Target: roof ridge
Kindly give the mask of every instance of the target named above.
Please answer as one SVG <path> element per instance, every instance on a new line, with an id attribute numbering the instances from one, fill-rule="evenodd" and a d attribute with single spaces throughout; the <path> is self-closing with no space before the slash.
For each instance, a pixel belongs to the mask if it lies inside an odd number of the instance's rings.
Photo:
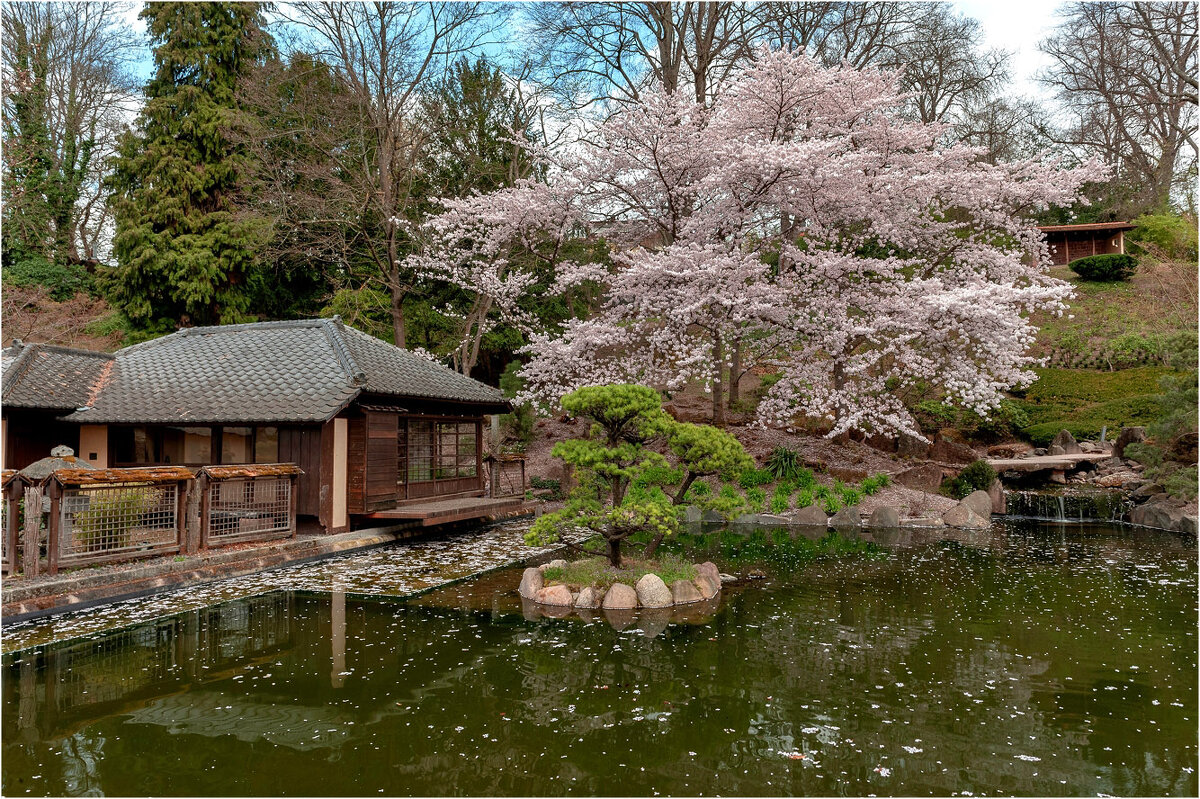
<path id="1" fill-rule="evenodd" d="M 354 359 L 349 347 L 343 339 L 346 328 L 339 315 L 331 318 L 321 320 L 324 331 L 341 366 L 352 383 L 357 386 L 366 382 L 367 376 Z"/>
<path id="2" fill-rule="evenodd" d="M 261 329 L 316 328 L 333 319 L 327 318 L 314 318 L 316 319 L 274 320 L 223 325 L 211 325 L 180 328 L 169 334 L 134 344 L 117 351 L 121 353 L 130 352 L 175 337 L 184 337 L 192 335 L 207 335 L 216 333 L 237 332 L 253 329 Z"/>

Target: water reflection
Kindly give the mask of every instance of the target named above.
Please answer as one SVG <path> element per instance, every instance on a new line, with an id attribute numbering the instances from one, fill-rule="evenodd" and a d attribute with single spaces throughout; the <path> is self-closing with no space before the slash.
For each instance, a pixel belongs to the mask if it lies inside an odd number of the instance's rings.
<path id="1" fill-rule="evenodd" d="M 1192 795 L 1196 794 L 1196 551 L 1177 539 L 1134 536 L 1112 528 L 1063 533 L 1057 529 L 1016 528 L 970 541 L 901 542 L 885 556 L 826 559 L 794 568 L 760 542 L 713 539 L 713 558 L 741 545 L 762 559 L 718 561 L 764 570 L 767 578 L 723 592 L 721 607 L 701 619 L 676 619 L 667 614 L 527 619 L 514 591 L 520 570 L 499 571 L 400 603 L 334 591 L 321 594 L 275 593 L 233 601 L 63 645 L 26 650 L 3 659 L 3 794 L 445 794 L 928 794 L 971 793 Z"/>

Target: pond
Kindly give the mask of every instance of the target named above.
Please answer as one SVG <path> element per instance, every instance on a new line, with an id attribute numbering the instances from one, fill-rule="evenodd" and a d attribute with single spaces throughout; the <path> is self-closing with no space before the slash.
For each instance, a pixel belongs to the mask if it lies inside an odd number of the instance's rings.
<path id="1" fill-rule="evenodd" d="M 1195 541 L 1118 526 L 1008 524 L 955 541 L 907 534 L 812 561 L 810 543 L 767 534 L 711 535 L 682 544 L 737 574 L 762 576 L 728 588 L 716 612 L 672 623 L 640 619 L 617 631 L 605 618 L 528 619 L 514 593 L 521 570 L 510 567 L 406 599 L 312 590 L 271 590 L 3 656 L 2 790 L 5 795 L 437 795 L 872 794 L 1197 795 L 1197 565 Z M 402 545 L 386 556 L 404 559 Z"/>

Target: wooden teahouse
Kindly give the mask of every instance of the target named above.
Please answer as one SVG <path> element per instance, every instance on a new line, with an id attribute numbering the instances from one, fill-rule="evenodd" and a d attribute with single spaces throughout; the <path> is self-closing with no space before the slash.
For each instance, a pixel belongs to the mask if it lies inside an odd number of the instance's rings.
<path id="1" fill-rule="evenodd" d="M 417 519 L 427 524 L 483 516 L 518 499 L 486 497 L 483 438 L 488 417 L 511 409 L 498 390 L 345 325 L 336 318 L 262 323 L 187 329 L 109 354 L 18 342 L 3 351 L 3 467 L 19 469 L 63 443 L 75 449 L 80 459 L 97 468 L 160 465 L 202 466 L 253 463 L 294 463 L 304 471 L 298 485 L 298 514 L 314 518 L 327 533 L 349 529 L 354 520 Z"/>
<path id="2" fill-rule="evenodd" d="M 1124 234 L 1137 226 L 1128 222 L 1103 222 L 1082 224 L 1046 226 L 1038 227 L 1046 236 L 1050 250 L 1052 265 L 1065 265 L 1076 259 L 1093 255 L 1116 254 L 1125 254 Z"/>

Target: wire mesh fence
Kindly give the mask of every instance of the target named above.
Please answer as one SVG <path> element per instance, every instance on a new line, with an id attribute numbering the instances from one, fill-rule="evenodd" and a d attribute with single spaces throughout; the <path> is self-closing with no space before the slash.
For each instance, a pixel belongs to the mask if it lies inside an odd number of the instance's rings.
<path id="1" fill-rule="evenodd" d="M 19 494 L 22 484 L 13 470 L 4 470 L 0 482 L 0 569 L 6 575 L 11 575 L 17 570 L 18 558 L 17 546 L 18 528 L 21 522 L 19 508 L 20 501 Z"/>
<path id="2" fill-rule="evenodd" d="M 64 487 L 58 505 L 57 566 L 66 566 L 172 553 L 180 551 L 179 483 L 126 483 L 118 485 L 88 485 Z"/>
<path id="3" fill-rule="evenodd" d="M 204 546 L 219 546 L 237 542 L 263 540 L 294 535 L 296 528 L 296 510 L 293 496 L 298 470 L 277 474 L 270 473 L 281 471 L 279 467 L 269 467 L 266 474 L 253 475 L 254 467 L 246 467 L 227 477 L 218 468 L 204 469 L 202 483 L 204 494 L 202 516 L 202 540 Z"/>
<path id="4" fill-rule="evenodd" d="M 503 497 L 523 495 L 526 489 L 525 478 L 525 458 L 507 458 L 491 458 L 489 471 L 490 487 L 490 497 Z"/>

